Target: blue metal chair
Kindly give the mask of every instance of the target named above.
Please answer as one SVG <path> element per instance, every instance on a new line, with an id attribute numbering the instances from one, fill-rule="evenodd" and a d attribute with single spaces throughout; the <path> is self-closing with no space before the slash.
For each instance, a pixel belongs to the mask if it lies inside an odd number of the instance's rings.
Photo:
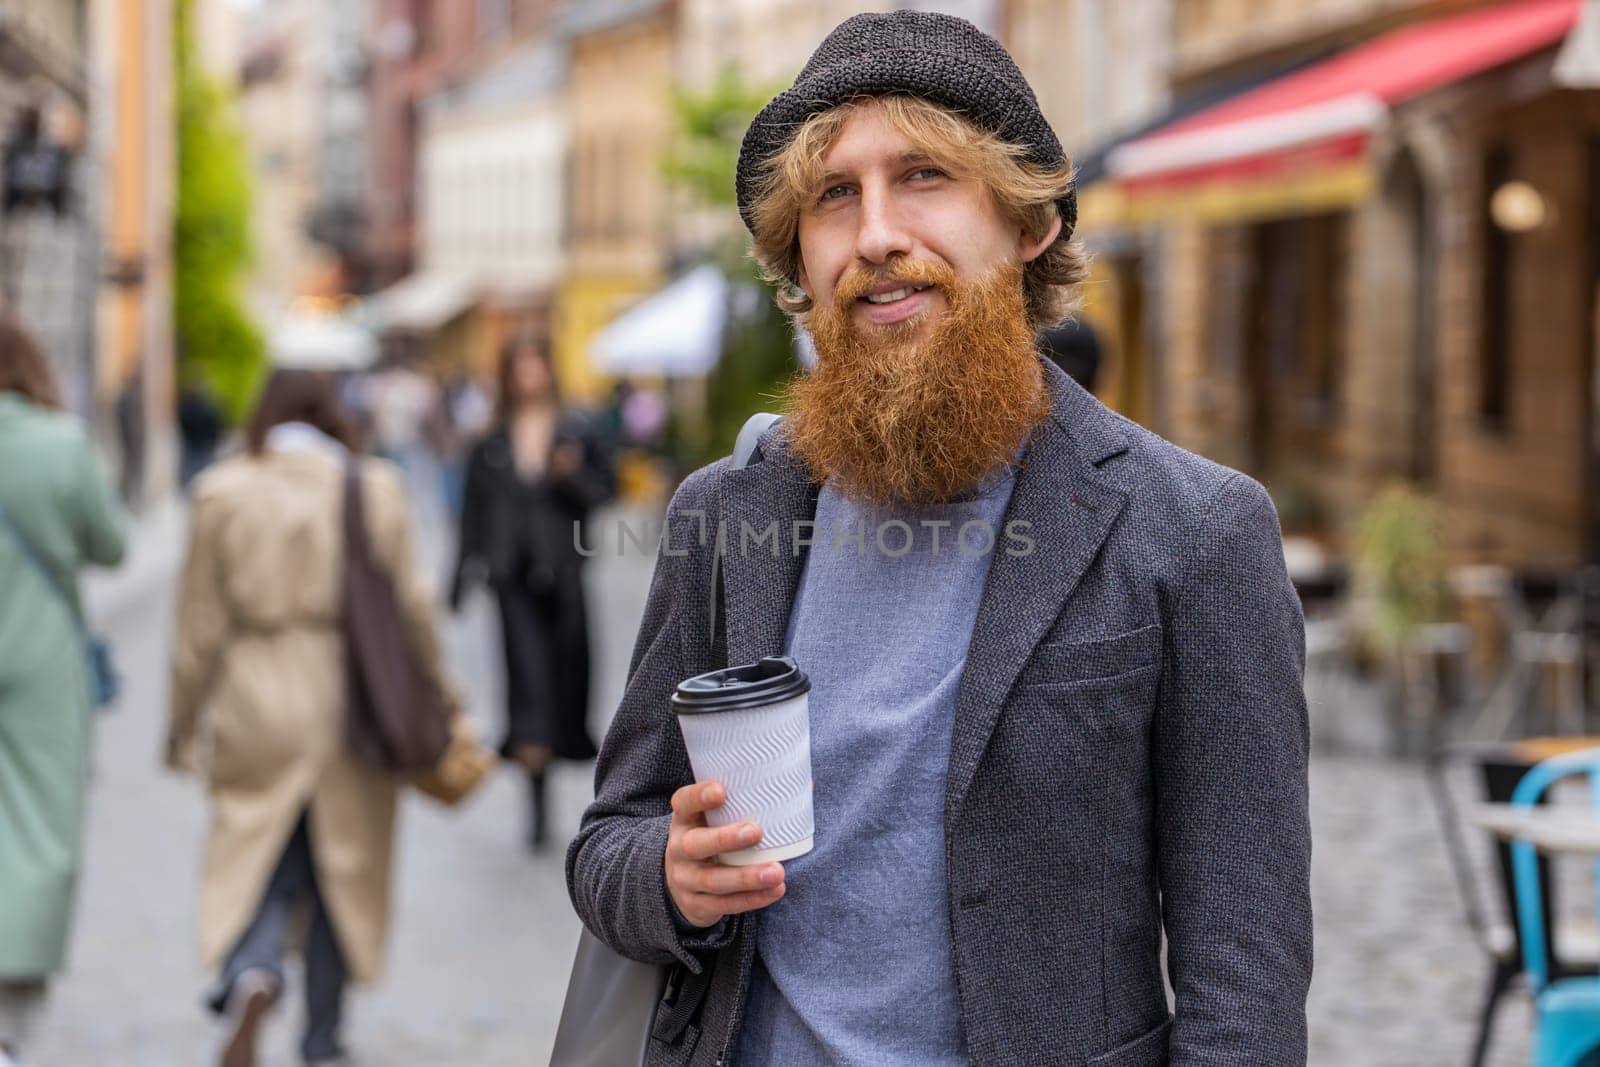
<path id="1" fill-rule="evenodd" d="M 1515 895 L 1524 969 L 1535 998 L 1537 1017 L 1533 1067 L 1578 1067 L 1600 1046 L 1600 975 L 1551 978 L 1547 948 L 1547 921 L 1543 913 L 1539 857 L 1532 842 L 1516 839 L 1511 846 Z M 1523 776 L 1512 796 L 1511 805 L 1532 809 L 1552 784 L 1566 777 L 1585 776 L 1590 780 L 1591 803 L 1600 817 L 1600 747 L 1556 757 L 1540 762 Z"/>

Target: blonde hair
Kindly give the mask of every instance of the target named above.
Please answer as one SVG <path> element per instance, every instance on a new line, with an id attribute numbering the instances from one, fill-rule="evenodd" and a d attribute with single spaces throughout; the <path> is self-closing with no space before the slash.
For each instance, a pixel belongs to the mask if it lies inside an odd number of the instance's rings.
<path id="1" fill-rule="evenodd" d="M 894 94 L 856 99 L 810 116 L 785 148 L 770 159 L 751 206 L 752 254 L 766 280 L 775 285 L 777 306 L 803 324 L 812 309 L 812 299 L 799 288 L 798 224 L 800 213 L 812 204 L 824 171 L 823 160 L 851 115 L 863 107 L 882 107 L 889 121 L 911 142 L 959 178 L 979 181 L 986 187 L 999 209 L 1034 238 L 1043 237 L 1059 214 L 1057 203 L 1072 189 L 1074 177 L 1070 160 L 1055 168 L 1043 168 L 1026 159 L 1027 148 L 983 130 L 955 111 L 913 95 Z M 1088 254 L 1063 223 L 1062 232 L 1040 255 L 1025 265 L 1023 280 L 1025 305 L 1030 324 L 1037 330 L 1063 321 L 1077 309 L 1080 285 L 1088 275 Z"/>

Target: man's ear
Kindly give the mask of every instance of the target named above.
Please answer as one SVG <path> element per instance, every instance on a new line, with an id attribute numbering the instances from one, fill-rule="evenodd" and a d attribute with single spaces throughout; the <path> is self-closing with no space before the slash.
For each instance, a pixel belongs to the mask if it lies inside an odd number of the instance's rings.
<path id="1" fill-rule="evenodd" d="M 1032 238 L 1024 230 L 1020 236 L 1019 255 L 1023 263 L 1031 262 L 1035 259 L 1056 240 L 1062 230 L 1062 220 L 1058 211 L 1052 213 L 1052 222 L 1046 233 L 1040 238 Z"/>

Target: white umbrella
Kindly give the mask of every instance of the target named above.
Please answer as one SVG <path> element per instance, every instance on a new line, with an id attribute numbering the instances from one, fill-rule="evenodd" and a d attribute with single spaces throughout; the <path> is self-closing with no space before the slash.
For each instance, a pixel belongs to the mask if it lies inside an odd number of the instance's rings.
<path id="1" fill-rule="evenodd" d="M 274 365 L 279 368 L 336 371 L 349 371 L 365 369 L 377 360 L 379 344 L 369 331 L 344 317 L 290 312 L 271 333 L 269 347 Z"/>
<path id="2" fill-rule="evenodd" d="M 670 377 L 693 377 L 707 374 L 719 360 L 727 308 L 727 281 L 716 265 L 703 264 L 621 314 L 599 332 L 591 345 L 598 368 L 617 375 L 660 375 Z"/>

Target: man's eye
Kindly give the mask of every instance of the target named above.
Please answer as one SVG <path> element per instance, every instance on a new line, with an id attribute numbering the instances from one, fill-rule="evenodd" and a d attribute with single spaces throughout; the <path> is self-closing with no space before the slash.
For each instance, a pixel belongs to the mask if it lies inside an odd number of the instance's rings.
<path id="1" fill-rule="evenodd" d="M 826 189 L 821 195 L 820 199 L 824 201 L 832 199 L 838 199 L 839 195 L 843 195 L 849 191 L 849 187 L 844 185 L 836 185 Z"/>
<path id="2" fill-rule="evenodd" d="M 916 178 L 940 178 L 946 176 L 942 170 L 934 167 L 923 167 L 914 171 L 912 176 Z"/>

